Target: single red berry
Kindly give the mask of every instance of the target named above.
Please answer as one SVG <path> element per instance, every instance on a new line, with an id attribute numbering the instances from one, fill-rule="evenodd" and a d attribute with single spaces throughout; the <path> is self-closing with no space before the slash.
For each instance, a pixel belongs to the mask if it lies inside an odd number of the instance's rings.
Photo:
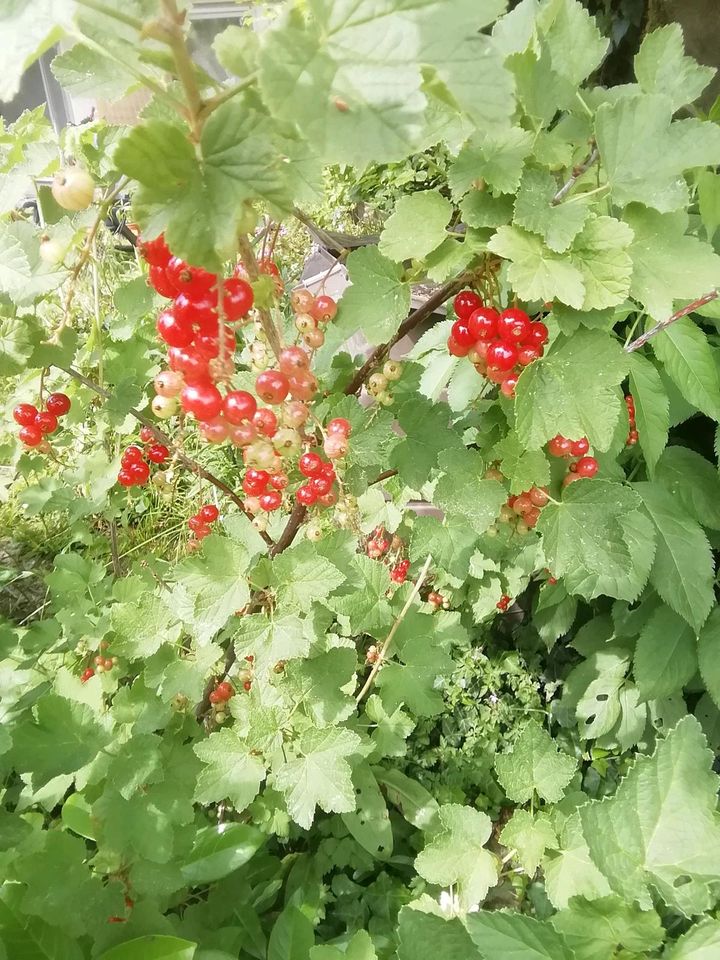
<path id="1" fill-rule="evenodd" d="M 588 452 L 590 445 L 587 438 L 584 437 L 571 442 L 571 456 L 583 457 Z"/>
<path id="2" fill-rule="evenodd" d="M 224 399 L 223 406 L 223 411 L 225 419 L 232 424 L 237 425 L 252 419 L 256 412 L 257 408 L 257 403 L 254 396 L 248 392 L 240 390 L 235 390 L 227 393 Z"/>
<path id="3" fill-rule="evenodd" d="M 148 280 L 150 284 L 160 296 L 170 299 L 174 298 L 178 292 L 176 286 L 168 276 L 166 270 L 166 266 L 159 266 L 153 265 L 149 267 Z"/>
<path id="4" fill-rule="evenodd" d="M 197 540 L 201 540 L 210 535 L 212 531 L 210 525 L 203 523 L 199 523 L 194 530 L 195 536 Z"/>
<path id="5" fill-rule="evenodd" d="M 171 283 L 175 286 L 178 292 L 184 292 L 194 298 L 202 295 L 217 284 L 217 276 L 199 267 L 190 266 L 178 257 L 171 257 L 166 268 L 166 274 Z"/>
<path id="6" fill-rule="evenodd" d="M 511 499 L 512 501 L 511 507 L 517 515 L 522 516 L 532 509 L 533 505 L 530 497 L 528 493 L 523 493 Z"/>
<path id="7" fill-rule="evenodd" d="M 500 314 L 497 323 L 497 328 L 498 336 L 502 339 L 517 343 L 519 343 L 527 339 L 531 328 L 531 322 L 529 317 L 524 311 L 517 309 L 507 309 Z"/>
<path id="8" fill-rule="evenodd" d="M 626 443 L 629 447 L 638 443 L 639 437 L 639 432 L 635 429 L 630 430 Z"/>
<path id="9" fill-rule="evenodd" d="M 484 374 L 491 382 L 501 385 L 508 375 L 508 371 L 496 368 L 497 367 L 486 367 Z"/>
<path id="10" fill-rule="evenodd" d="M 335 418 L 329 421 L 325 429 L 329 435 L 338 434 L 347 437 L 351 434 L 351 423 L 345 418 L 339 417 L 341 418 Z"/>
<path id="11" fill-rule="evenodd" d="M 277 490 L 268 490 L 267 492 L 262 494 L 259 498 L 261 509 L 270 512 L 279 508 L 282 504 L 282 493 Z"/>
<path id="12" fill-rule="evenodd" d="M 296 492 L 296 499 L 305 506 L 311 506 L 317 501 L 317 493 L 308 485 L 302 485 Z"/>
<path id="13" fill-rule="evenodd" d="M 319 472 L 319 476 L 325 477 L 328 479 L 333 480 L 336 478 L 336 474 L 334 466 L 331 462 L 323 462 Z"/>
<path id="14" fill-rule="evenodd" d="M 208 697 L 209 702 L 212 704 L 217 704 L 222 702 L 222 698 L 219 694 L 216 689 L 211 691 Z"/>
<path id="15" fill-rule="evenodd" d="M 310 357 L 300 346 L 291 346 L 282 350 L 279 357 L 279 367 L 282 372 L 289 376 L 295 375 L 298 371 L 309 369 Z"/>
<path id="16" fill-rule="evenodd" d="M 223 308 L 226 319 L 230 322 L 235 322 L 245 317 L 253 307 L 254 301 L 253 289 L 245 279 L 233 277 L 224 281 L 223 288 L 224 292 L 223 299 Z"/>
<path id="17" fill-rule="evenodd" d="M 152 462 L 158 464 L 164 463 L 170 457 L 170 451 L 166 446 L 160 443 L 154 443 L 149 446 L 146 452 L 147 458 Z"/>
<path id="18" fill-rule="evenodd" d="M 162 311 L 157 318 L 156 327 L 158 333 L 164 342 L 173 347 L 188 347 L 193 341 L 194 337 L 194 333 L 190 324 L 179 320 L 174 314 L 170 308 Z"/>
<path id="19" fill-rule="evenodd" d="M 472 312 L 483 306 L 482 301 L 476 293 L 470 290 L 463 290 L 455 296 L 453 303 L 453 307 L 456 314 L 460 319 L 467 320 Z"/>
<path id="20" fill-rule="evenodd" d="M 465 347 L 461 345 L 451 336 L 447 339 L 447 345 L 449 353 L 453 356 L 460 357 L 466 357 L 471 347 L 469 346 Z"/>
<path id="21" fill-rule="evenodd" d="M 146 426 L 142 426 L 139 434 L 140 440 L 144 443 L 149 443 L 153 442 L 155 436 L 154 432 L 151 427 Z"/>
<path id="22" fill-rule="evenodd" d="M 540 516 L 540 509 L 534 506 L 524 515 L 523 520 L 526 526 L 532 529 L 536 524 Z"/>
<path id="23" fill-rule="evenodd" d="M 61 417 L 67 414 L 71 407 L 71 400 L 66 394 L 58 392 L 49 395 L 45 403 L 45 409 L 57 417 Z"/>
<path id="24" fill-rule="evenodd" d="M 278 425 L 277 417 L 273 411 L 268 408 L 262 408 L 257 410 L 252 419 L 253 424 L 260 433 L 269 438 L 273 437 L 277 431 Z"/>
<path id="25" fill-rule="evenodd" d="M 248 693 L 251 689 L 252 685 L 251 681 L 248 680 L 243 683 L 243 689 Z"/>
<path id="26" fill-rule="evenodd" d="M 135 445 L 130 445 L 124 451 L 121 458 L 121 464 L 123 467 L 127 467 L 134 463 L 139 463 L 143 461 L 144 457 L 143 450 L 139 447 Z"/>
<path id="27" fill-rule="evenodd" d="M 135 481 L 127 468 L 121 468 L 117 476 L 117 481 L 120 486 L 126 487 L 130 487 L 134 485 Z"/>
<path id="28" fill-rule="evenodd" d="M 564 477 L 562 482 L 562 486 L 565 487 L 578 480 L 582 478 L 576 473 L 571 472 Z"/>
<path id="29" fill-rule="evenodd" d="M 469 329 L 468 322 L 462 319 L 459 319 L 453 323 L 451 330 L 451 339 L 461 347 L 470 349 L 474 344 L 477 337 L 473 336 Z"/>
<path id="30" fill-rule="evenodd" d="M 216 386 L 209 381 L 201 382 L 193 384 L 186 384 L 181 393 L 181 405 L 185 411 L 192 414 L 201 422 L 206 422 L 214 419 L 219 415 L 223 407 L 223 398 Z"/>
<path id="31" fill-rule="evenodd" d="M 509 371 L 514 367 L 518 359 L 518 350 L 514 345 L 503 341 L 490 343 L 487 353 L 487 361 L 489 366 L 502 371 Z"/>
<path id="32" fill-rule="evenodd" d="M 313 477 L 309 482 L 309 485 L 319 498 L 329 493 L 335 480 L 321 475 Z"/>
<path id="33" fill-rule="evenodd" d="M 270 257 L 263 257 L 258 260 L 258 269 L 260 273 L 280 278 L 280 270 L 276 263 Z"/>
<path id="34" fill-rule="evenodd" d="M 569 456 L 571 451 L 572 441 L 558 434 L 548 442 L 548 451 L 552 457 L 560 457 Z"/>
<path id="35" fill-rule="evenodd" d="M 577 463 L 575 472 L 578 477 L 591 478 L 597 474 L 599 467 L 598 461 L 593 456 L 583 456 Z"/>
<path id="36" fill-rule="evenodd" d="M 256 496 L 266 491 L 270 479 L 270 475 L 267 471 L 251 468 L 246 471 L 242 484 L 243 491 L 250 496 Z"/>
<path id="37" fill-rule="evenodd" d="M 503 395 L 509 398 L 513 398 L 515 394 L 515 390 L 518 380 L 518 375 L 512 374 L 504 379 L 500 385 L 500 389 Z"/>
<path id="38" fill-rule="evenodd" d="M 393 582 L 400 584 L 406 581 L 407 575 L 407 568 L 402 563 L 398 563 L 391 570 L 390 576 Z"/>
<path id="39" fill-rule="evenodd" d="M 232 697 L 234 693 L 234 689 L 230 683 L 226 681 L 223 681 L 218 684 L 216 688 L 216 692 L 221 696 L 221 699 L 226 701 Z"/>
<path id="40" fill-rule="evenodd" d="M 18 425 L 23 426 L 29 426 L 34 425 L 39 410 L 33 405 L 28 403 L 20 403 L 13 409 L 13 418 Z"/>
<path id="41" fill-rule="evenodd" d="M 329 322 L 336 316 L 338 307 L 336 301 L 331 297 L 327 295 L 319 295 L 310 306 L 309 312 L 313 318 L 321 322 Z"/>
<path id="42" fill-rule="evenodd" d="M 199 509 L 198 515 L 205 523 L 214 523 L 219 517 L 219 509 L 213 504 L 207 504 Z"/>
<path id="43" fill-rule="evenodd" d="M 279 490 L 284 490 L 288 485 L 289 481 L 287 475 L 283 473 L 275 473 L 270 476 L 270 485 Z"/>
<path id="44" fill-rule="evenodd" d="M 518 363 L 522 366 L 526 366 L 533 362 L 542 356 L 542 346 L 531 345 L 529 346 L 522 346 L 518 353 Z"/>
<path id="45" fill-rule="evenodd" d="M 313 398 L 318 388 L 318 383 L 316 377 L 308 370 L 303 371 L 298 371 L 295 375 L 288 377 L 289 391 L 292 397 L 296 400 L 307 401 Z"/>
<path id="46" fill-rule="evenodd" d="M 497 330 L 498 314 L 493 307 L 482 306 L 471 313 L 467 321 L 467 325 L 474 342 L 479 340 L 486 341 L 493 339 L 496 335 Z"/>
<path id="47" fill-rule="evenodd" d="M 548 336 L 548 330 L 545 324 L 541 321 L 536 321 L 530 324 L 530 328 L 526 338 L 528 342 L 537 346 L 542 346 L 547 342 Z"/>
<path id="48" fill-rule="evenodd" d="M 310 478 L 318 476 L 321 470 L 323 461 L 316 453 L 309 452 L 302 455 L 298 461 L 298 469 L 304 476 Z"/>
<path id="49" fill-rule="evenodd" d="M 278 370 L 266 370 L 259 374 L 256 380 L 255 386 L 256 392 L 261 399 L 265 402 L 272 405 L 280 404 L 287 397 L 289 390 L 289 385 L 288 378 L 285 374 Z"/>
<path id="50" fill-rule="evenodd" d="M 90 666 L 83 671 L 80 678 L 83 683 L 87 682 L 91 678 L 95 675 L 95 671 Z"/>
<path id="51" fill-rule="evenodd" d="M 161 233 L 158 237 L 152 240 L 144 240 L 138 237 L 138 251 L 145 261 L 150 265 L 164 268 L 168 263 L 171 257 L 171 253 L 164 240 L 164 236 Z"/>
<path id="52" fill-rule="evenodd" d="M 40 430 L 43 435 L 51 434 L 58 428 L 58 418 L 52 413 L 48 411 L 39 411 L 35 419 L 35 424 Z"/>
<path id="53" fill-rule="evenodd" d="M 132 463 L 123 468 L 132 478 L 135 484 L 142 485 L 147 482 L 150 472 L 150 468 L 144 461 Z"/>
<path id="54" fill-rule="evenodd" d="M 193 328 L 208 333 L 216 332 L 218 327 L 217 298 L 214 291 L 210 290 L 198 298 L 192 298 L 186 293 L 179 293 L 175 299 L 171 309 L 178 322 L 189 328 Z"/>
<path id="55" fill-rule="evenodd" d="M 532 503 L 536 507 L 541 508 L 546 505 L 549 500 L 549 495 L 547 489 L 542 487 L 533 487 L 529 492 L 529 497 Z"/>

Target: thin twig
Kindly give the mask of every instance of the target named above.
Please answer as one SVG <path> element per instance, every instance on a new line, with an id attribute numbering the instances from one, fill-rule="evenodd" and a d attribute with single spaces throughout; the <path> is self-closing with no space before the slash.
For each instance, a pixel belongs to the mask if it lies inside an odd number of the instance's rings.
<path id="1" fill-rule="evenodd" d="M 572 189 L 579 178 L 583 176 L 599 159 L 599 152 L 597 146 L 593 145 L 591 152 L 583 162 L 573 168 L 572 174 L 568 181 L 560 188 L 551 201 L 551 205 L 558 205 Z"/>
<path id="2" fill-rule="evenodd" d="M 155 438 L 170 449 L 178 461 L 189 470 L 208 482 L 224 493 L 241 511 L 251 522 L 253 517 L 245 508 L 243 501 L 228 485 L 188 455 L 166 434 L 151 420 L 135 408 L 131 408 L 129 412 L 137 421 L 152 430 Z M 58 366 L 66 373 L 78 382 L 83 384 L 99 396 L 107 400 L 111 399 L 111 393 L 73 368 Z M 260 531 L 260 535 L 268 546 L 273 546 L 273 541 L 264 531 Z"/>
<path id="3" fill-rule="evenodd" d="M 403 607 L 394 622 L 379 652 L 369 675 L 360 691 L 355 698 L 358 706 L 369 691 L 382 664 L 391 643 L 400 625 L 418 594 L 427 575 L 432 558 L 429 553 L 417 579 Z"/>
<path id="4" fill-rule="evenodd" d="M 243 265 L 251 282 L 257 281 L 259 275 L 258 264 L 250 242 L 245 234 L 240 234 L 238 240 L 238 248 Z M 262 307 L 257 307 L 258 313 L 263 330 L 274 354 L 278 359 L 282 349 L 282 345 L 279 333 L 268 310 Z"/>
<path id="5" fill-rule="evenodd" d="M 344 391 L 346 395 L 352 395 L 358 392 L 371 372 L 385 357 L 394 344 L 427 318 L 439 307 L 462 289 L 472 274 L 463 274 L 439 288 L 417 309 L 411 313 L 398 329 L 396 333 L 390 341 L 375 348 L 361 368 L 356 373 Z"/>
<path id="6" fill-rule="evenodd" d="M 381 473 L 373 480 L 368 483 L 368 486 L 374 485 L 382 482 L 387 479 L 397 476 L 398 472 L 396 469 L 390 469 Z"/>
<path id="7" fill-rule="evenodd" d="M 220 93 L 205 101 L 200 111 L 200 119 L 203 123 L 210 114 L 220 106 L 252 85 L 257 81 L 259 74 L 256 70 L 232 86 L 225 89 Z"/>
<path id="8" fill-rule="evenodd" d="M 677 311 L 665 320 L 661 321 L 630 343 L 624 347 L 626 353 L 630 353 L 642 347 L 652 338 L 678 320 L 720 297 L 720 289 L 716 289 L 690 303 L 685 307 Z"/>

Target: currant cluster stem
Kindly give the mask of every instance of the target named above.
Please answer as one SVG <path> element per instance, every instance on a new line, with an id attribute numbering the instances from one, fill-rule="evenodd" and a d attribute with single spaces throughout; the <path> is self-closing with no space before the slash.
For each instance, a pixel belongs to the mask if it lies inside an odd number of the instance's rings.
<path id="1" fill-rule="evenodd" d="M 652 338 L 663 331 L 673 323 L 720 297 L 720 289 L 715 289 L 695 300 L 683 308 L 677 311 L 665 320 L 661 321 L 630 343 L 624 348 L 626 353 L 631 353 L 637 350 L 646 344 Z"/>
<path id="2" fill-rule="evenodd" d="M 276 358 L 278 358 L 282 349 L 282 344 L 279 333 L 267 308 L 257 307 L 258 313 L 263 330 Z M 245 234 L 241 234 L 238 239 L 238 244 L 241 260 L 251 282 L 257 281 L 259 273 L 256 257 L 248 238 Z"/>

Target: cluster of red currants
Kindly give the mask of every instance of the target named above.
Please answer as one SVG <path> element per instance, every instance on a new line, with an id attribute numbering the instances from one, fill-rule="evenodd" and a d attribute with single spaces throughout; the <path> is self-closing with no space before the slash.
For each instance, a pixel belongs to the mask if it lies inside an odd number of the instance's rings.
<path id="1" fill-rule="evenodd" d="M 140 432 L 140 440 L 145 444 L 144 449 L 133 443 L 123 451 L 121 458 L 121 465 L 117 477 L 118 484 L 123 487 L 141 486 L 147 483 L 150 475 L 150 464 L 162 465 L 170 458 L 170 451 L 167 446 L 155 440 L 153 432 L 149 427 L 143 426 Z"/>
<path id="2" fill-rule="evenodd" d="M 187 524 L 189 528 L 194 535 L 194 539 L 189 541 L 188 546 L 191 551 L 199 546 L 199 542 L 211 533 L 211 525 L 219 518 L 219 509 L 213 504 L 206 504 L 199 509 L 197 513 L 188 519 Z"/>
<path id="3" fill-rule="evenodd" d="M 397 584 L 401 584 L 405 582 L 410 568 L 410 561 L 406 558 L 397 561 L 391 569 L 390 576 L 392 581 Z"/>
<path id="4" fill-rule="evenodd" d="M 52 393 L 46 399 L 43 410 L 39 410 L 35 405 L 23 402 L 17 405 L 13 411 L 13 418 L 20 427 L 18 438 L 27 448 L 33 448 L 46 446 L 45 437 L 55 431 L 59 425 L 59 418 L 67 414 L 71 407 L 71 401 L 65 393 Z"/>
<path id="5" fill-rule="evenodd" d="M 94 667 L 88 666 L 82 673 L 80 677 L 82 683 L 87 682 L 90 678 L 96 674 L 100 674 L 111 671 L 117 665 L 119 661 L 117 656 L 110 656 L 100 653 L 94 657 Z M 102 649 L 107 650 L 108 645 L 107 641 L 103 641 L 100 645 Z"/>
<path id="6" fill-rule="evenodd" d="M 214 705 L 224 704 L 234 695 L 235 691 L 232 685 L 227 681 L 220 681 L 209 694 L 209 702 Z"/>
<path id="7" fill-rule="evenodd" d="M 432 590 L 428 593 L 427 602 L 436 610 L 441 608 L 445 609 L 449 609 L 449 601 L 436 591 Z"/>
<path id="8" fill-rule="evenodd" d="M 517 519 L 516 531 L 522 534 L 535 527 L 539 518 L 541 510 L 549 502 L 549 496 L 547 488 L 534 486 L 530 490 L 508 498 L 507 506 L 513 513 Z"/>
<path id="9" fill-rule="evenodd" d="M 599 467 L 598 461 L 592 456 L 587 455 L 590 448 L 589 440 L 584 437 L 577 440 L 571 440 L 558 434 L 548 442 L 548 451 L 551 456 L 559 458 L 578 458 L 569 464 L 569 471 L 563 480 L 563 486 L 567 486 L 576 480 L 593 477 L 597 474 Z"/>
<path id="10" fill-rule="evenodd" d="M 409 559 L 399 557 L 404 548 L 404 541 L 397 535 L 391 535 L 381 526 L 377 526 L 367 540 L 365 548 L 367 556 L 371 559 L 381 560 L 386 564 L 390 565 L 390 579 L 397 584 L 405 583 L 411 564 Z"/>
<path id="11" fill-rule="evenodd" d="M 500 599 L 497 603 L 496 606 L 499 611 L 503 613 L 507 611 L 512 601 L 511 597 L 509 595 L 503 594 Z"/>
<path id="12" fill-rule="evenodd" d="M 500 386 L 501 392 L 508 397 L 513 397 L 519 375 L 525 367 L 542 356 L 548 337 L 548 329 L 542 321 L 532 321 L 524 311 L 512 308 L 499 312 L 492 307 L 484 305 L 477 294 L 469 290 L 463 290 L 455 297 L 453 305 L 458 318 L 452 326 L 447 348 L 453 356 L 468 357 L 479 373 Z"/>
<path id="13" fill-rule="evenodd" d="M 639 435 L 636 427 L 635 410 L 635 406 L 634 399 L 630 393 L 624 397 L 627 409 L 629 422 L 629 431 L 626 443 L 627 446 L 632 446 L 638 443 Z"/>

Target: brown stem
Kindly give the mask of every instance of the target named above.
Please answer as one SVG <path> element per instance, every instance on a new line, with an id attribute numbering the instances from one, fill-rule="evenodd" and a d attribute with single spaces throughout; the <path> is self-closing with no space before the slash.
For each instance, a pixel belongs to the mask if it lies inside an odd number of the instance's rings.
<path id="1" fill-rule="evenodd" d="M 597 146 L 593 144 L 593 148 L 587 158 L 580 164 L 573 168 L 572 174 L 568 181 L 560 188 L 551 201 L 551 205 L 558 205 L 572 189 L 578 179 L 586 173 L 599 159 L 599 152 Z"/>
<path id="2" fill-rule="evenodd" d="M 625 352 L 631 353 L 645 345 L 649 340 L 678 320 L 688 315 L 708 303 L 712 302 L 720 297 L 720 290 L 716 289 L 706 294 L 674 313 L 668 318 L 658 323 L 625 347 Z"/>
<path id="3" fill-rule="evenodd" d="M 373 480 L 369 482 L 368 486 L 374 485 L 382 482 L 387 479 L 397 476 L 398 471 L 394 469 L 390 469 L 385 471 L 381 473 Z"/>
<path id="4" fill-rule="evenodd" d="M 461 290 L 472 275 L 468 274 L 463 274 L 439 288 L 417 309 L 411 313 L 401 325 L 391 340 L 375 348 L 364 364 L 356 373 L 344 391 L 346 395 L 352 395 L 358 392 L 371 372 L 385 357 L 394 344 L 431 315 L 436 309 Z"/>
<path id="5" fill-rule="evenodd" d="M 172 450 L 177 460 L 189 470 L 221 491 L 235 504 L 248 519 L 252 521 L 252 516 L 245 508 L 242 499 L 224 482 L 188 455 L 165 433 L 151 420 L 135 408 L 131 408 L 129 412 L 138 422 L 150 428 L 157 440 Z M 72 367 L 59 367 L 72 378 L 83 384 L 99 396 L 107 400 L 112 398 L 111 392 L 101 387 Z M 262 530 L 260 535 L 268 546 L 273 546 L 273 540 Z"/>
<path id="6" fill-rule="evenodd" d="M 238 241 L 238 247 L 241 259 L 251 282 L 257 281 L 259 273 L 256 257 L 248 238 L 245 234 L 240 234 Z M 278 359 L 282 349 L 282 345 L 279 333 L 273 321 L 269 311 L 265 308 L 257 308 L 263 330 L 274 354 Z"/>
<path id="7" fill-rule="evenodd" d="M 198 86 L 194 64 L 188 50 L 183 31 L 183 26 L 185 14 L 179 11 L 176 0 L 162 0 L 162 5 L 167 19 L 164 25 L 167 31 L 165 38 L 172 53 L 178 76 L 185 91 L 188 103 L 188 120 L 190 124 L 194 141 L 199 143 L 203 122 L 202 115 L 204 103 Z"/>

